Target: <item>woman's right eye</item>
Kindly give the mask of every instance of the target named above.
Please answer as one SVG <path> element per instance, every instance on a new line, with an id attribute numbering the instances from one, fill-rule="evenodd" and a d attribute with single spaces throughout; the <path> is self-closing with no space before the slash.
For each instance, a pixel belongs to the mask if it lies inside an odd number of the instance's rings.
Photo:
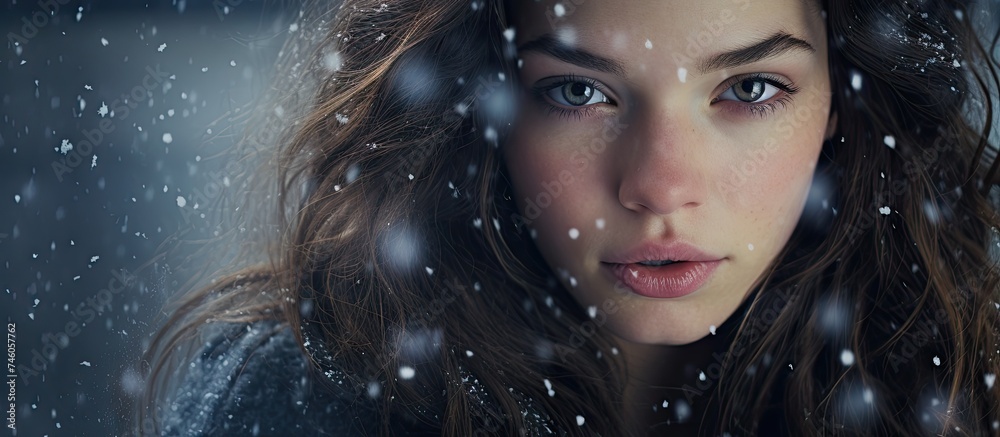
<path id="1" fill-rule="evenodd" d="M 562 105 L 573 107 L 584 106 L 599 103 L 610 103 L 610 99 L 593 84 L 577 80 L 564 82 L 553 87 L 547 90 L 545 94 L 555 102 Z"/>

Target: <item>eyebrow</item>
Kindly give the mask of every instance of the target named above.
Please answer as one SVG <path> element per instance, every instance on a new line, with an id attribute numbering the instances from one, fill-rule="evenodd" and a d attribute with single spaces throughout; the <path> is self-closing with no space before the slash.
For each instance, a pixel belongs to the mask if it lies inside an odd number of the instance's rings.
<path id="1" fill-rule="evenodd" d="M 815 52 L 815 48 L 803 39 L 797 38 L 785 32 L 778 32 L 761 41 L 750 45 L 714 55 L 698 63 L 698 72 L 702 74 L 717 70 L 735 67 L 741 65 L 756 62 L 792 51 L 799 50 L 811 53 Z M 569 63 L 593 70 L 617 75 L 621 77 L 626 77 L 624 64 L 620 61 L 594 54 L 586 50 L 574 47 L 564 43 L 552 34 L 545 34 L 540 37 L 525 43 L 518 47 L 518 52 L 537 51 Z"/>
<path id="2" fill-rule="evenodd" d="M 518 47 L 518 53 L 534 51 L 543 53 L 569 63 L 593 70 L 617 75 L 622 77 L 626 77 L 624 65 L 622 62 L 597 55 L 590 52 L 564 43 L 551 34 L 545 34 L 540 37 L 525 43 Z"/>
<path id="3" fill-rule="evenodd" d="M 698 71 L 702 74 L 717 70 L 730 68 L 763 60 L 769 58 L 778 56 L 791 51 L 801 50 L 811 53 L 815 52 L 815 48 L 807 42 L 784 32 L 778 32 L 763 40 L 751 45 L 711 56 L 698 64 Z"/>

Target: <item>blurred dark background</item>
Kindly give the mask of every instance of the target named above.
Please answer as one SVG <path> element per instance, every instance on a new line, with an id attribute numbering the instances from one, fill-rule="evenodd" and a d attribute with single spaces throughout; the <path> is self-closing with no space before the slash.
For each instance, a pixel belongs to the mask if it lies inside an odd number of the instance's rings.
<path id="1" fill-rule="evenodd" d="M 127 434 L 122 427 L 142 386 L 138 363 L 163 303 L 184 286 L 188 269 L 200 263 L 193 243 L 212 237 L 222 226 L 206 211 L 230 180 L 225 153 L 239 137 L 241 117 L 268 87 L 278 50 L 291 32 L 299 5 L 296 0 L 114 0 L 0 0 L 0 158 L 0 315 L 16 327 L 13 361 L 8 351 L 3 390 L 5 433 L 23 436 L 106 436 Z M 16 432 L 7 427 L 10 382 L 14 382 Z M 982 3 L 993 10 L 999 2 L 989 0 Z"/>
<path id="2" fill-rule="evenodd" d="M 58 435 L 123 435 L 122 424 L 142 386 L 138 364 L 159 309 L 186 279 L 175 270 L 179 241 L 197 241 L 218 229 L 202 214 L 228 180 L 224 158 L 218 158 L 238 137 L 239 125 L 234 122 L 267 87 L 277 53 L 290 31 L 299 6 L 296 2 L 161 0 L 144 1 L 2 0 L 0 19 L 4 48 L 0 56 L 0 311 L 15 328 L 14 372 L 7 371 L 2 392 L 7 400 L 14 380 L 16 431 L 9 428 L 9 401 L 3 402 L 6 434 L 27 436 Z"/>

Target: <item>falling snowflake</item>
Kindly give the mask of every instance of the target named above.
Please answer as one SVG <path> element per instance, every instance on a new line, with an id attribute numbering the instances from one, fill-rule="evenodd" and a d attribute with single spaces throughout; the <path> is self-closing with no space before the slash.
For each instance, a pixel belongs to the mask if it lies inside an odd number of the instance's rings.
<path id="1" fill-rule="evenodd" d="M 844 366 L 849 366 L 853 364 L 855 359 L 853 352 L 847 349 L 843 349 L 840 356 L 841 361 Z"/>
<path id="2" fill-rule="evenodd" d="M 400 378 L 405 379 L 412 379 L 415 375 L 415 369 L 409 366 L 403 366 L 399 367 L 399 374 Z"/>
<path id="3" fill-rule="evenodd" d="M 892 149 L 895 149 L 896 143 L 894 136 L 890 135 L 886 135 L 883 140 L 885 145 Z"/>
<path id="4" fill-rule="evenodd" d="M 503 33 L 503 35 L 508 42 L 513 42 L 515 38 L 516 32 L 514 28 L 507 28 Z"/>
<path id="5" fill-rule="evenodd" d="M 376 398 L 380 395 L 381 391 L 381 384 L 375 381 L 373 381 L 368 383 L 367 390 L 369 397 Z"/>
<path id="6" fill-rule="evenodd" d="M 497 145 L 498 135 L 496 130 L 493 127 L 487 126 L 484 131 L 484 138 L 489 142 L 495 146 Z"/>
<path id="7" fill-rule="evenodd" d="M 864 402 L 871 404 L 874 400 L 874 394 L 871 388 L 866 387 L 863 392 L 863 398 Z"/>

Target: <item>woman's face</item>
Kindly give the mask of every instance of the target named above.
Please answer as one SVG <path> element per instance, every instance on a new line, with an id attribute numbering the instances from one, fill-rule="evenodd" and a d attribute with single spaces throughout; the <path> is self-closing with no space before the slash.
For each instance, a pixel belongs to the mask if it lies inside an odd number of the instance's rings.
<path id="1" fill-rule="evenodd" d="M 785 245 L 802 212 L 824 136 L 828 136 L 830 99 L 825 24 L 819 12 L 802 0 L 706 0 L 580 1 L 524 0 L 511 15 L 515 41 L 521 61 L 518 120 L 503 150 L 519 209 L 543 256 L 572 294 L 595 318 L 624 340 L 648 344 L 686 344 L 703 338 L 732 314 Z"/>

